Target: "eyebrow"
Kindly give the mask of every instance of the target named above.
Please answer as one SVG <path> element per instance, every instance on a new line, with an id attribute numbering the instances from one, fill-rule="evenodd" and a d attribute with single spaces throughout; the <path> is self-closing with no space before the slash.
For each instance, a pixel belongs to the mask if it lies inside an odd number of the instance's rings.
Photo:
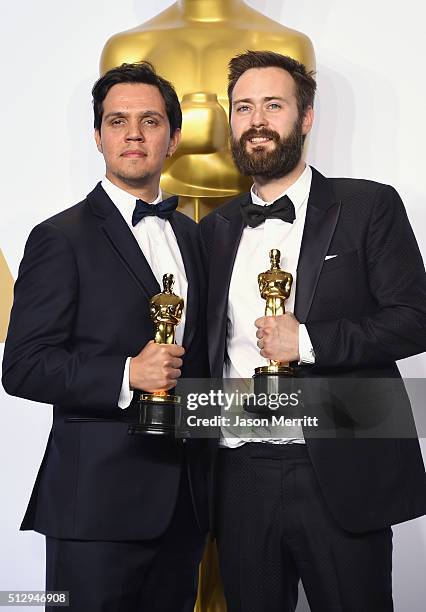
<path id="1" fill-rule="evenodd" d="M 131 114 L 126 111 L 113 111 L 103 116 L 104 120 L 106 120 L 115 117 L 126 117 L 130 115 Z M 157 111 L 153 110 L 146 110 L 141 113 L 142 118 L 143 117 L 148 116 L 156 116 L 160 118 L 164 118 L 163 114 Z"/>
<path id="2" fill-rule="evenodd" d="M 262 97 L 262 101 L 267 102 L 272 100 L 276 100 L 287 101 L 287 98 L 280 96 L 276 95 L 278 96 L 267 96 L 263 98 Z M 234 105 L 241 103 L 253 103 L 253 99 L 251 98 L 242 98 L 244 99 L 239 99 L 234 101 L 233 104 Z"/>

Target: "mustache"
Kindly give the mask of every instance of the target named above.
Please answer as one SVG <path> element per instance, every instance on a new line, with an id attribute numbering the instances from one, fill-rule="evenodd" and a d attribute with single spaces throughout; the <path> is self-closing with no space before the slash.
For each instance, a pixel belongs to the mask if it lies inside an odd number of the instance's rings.
<path id="1" fill-rule="evenodd" d="M 268 138 L 272 140 L 276 143 L 279 143 L 281 139 L 279 134 L 275 131 L 267 128 L 262 128 L 258 129 L 254 128 L 250 128 L 250 129 L 243 133 L 240 138 L 240 143 L 244 144 L 251 139 L 257 137 L 263 137 Z"/>

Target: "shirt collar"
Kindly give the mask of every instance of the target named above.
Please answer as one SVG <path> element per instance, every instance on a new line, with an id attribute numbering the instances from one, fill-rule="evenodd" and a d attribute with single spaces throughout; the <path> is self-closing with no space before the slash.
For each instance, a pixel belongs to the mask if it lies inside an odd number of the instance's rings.
<path id="1" fill-rule="evenodd" d="M 114 204 L 118 209 L 129 226 L 132 227 L 132 217 L 137 198 L 133 195 L 114 184 L 106 177 L 104 177 L 101 184 L 103 188 Z M 157 204 L 162 201 L 163 198 L 161 189 L 159 187 L 159 193 L 155 200 L 148 204 Z"/>
<path id="2" fill-rule="evenodd" d="M 288 188 L 279 195 L 276 200 L 285 195 L 288 195 L 295 208 L 296 216 L 298 211 L 307 200 L 310 190 L 312 178 L 312 170 L 310 166 L 306 164 L 304 170 L 297 180 Z M 255 191 L 255 187 L 253 184 L 250 191 L 253 204 L 264 206 L 272 204 L 272 202 L 267 202 L 261 199 L 259 195 Z"/>

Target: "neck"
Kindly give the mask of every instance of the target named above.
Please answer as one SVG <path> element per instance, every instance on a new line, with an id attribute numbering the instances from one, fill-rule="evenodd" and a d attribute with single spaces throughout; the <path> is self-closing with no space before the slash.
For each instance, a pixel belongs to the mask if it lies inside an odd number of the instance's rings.
<path id="1" fill-rule="evenodd" d="M 200 21 L 216 21 L 224 19 L 234 14 L 242 8 L 245 4 L 244 0 L 178 0 L 178 4 L 187 19 L 190 19 Z"/>
<path id="2" fill-rule="evenodd" d="M 149 203 L 153 201 L 157 198 L 160 189 L 159 184 L 160 176 L 156 177 L 154 181 L 152 176 L 149 182 L 144 183 L 137 181 L 126 181 L 106 171 L 106 176 L 113 184 L 135 197 Z"/>
<path id="3" fill-rule="evenodd" d="M 303 172 L 305 168 L 305 162 L 301 159 L 296 167 L 288 174 L 283 177 L 275 179 L 271 179 L 258 176 L 252 177 L 257 195 L 265 202 L 271 202 L 275 200 L 294 183 L 296 182 Z"/>

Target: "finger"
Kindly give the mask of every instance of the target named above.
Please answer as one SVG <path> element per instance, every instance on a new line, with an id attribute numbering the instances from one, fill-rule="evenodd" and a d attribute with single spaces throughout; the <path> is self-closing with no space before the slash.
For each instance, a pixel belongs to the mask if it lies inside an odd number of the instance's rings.
<path id="1" fill-rule="evenodd" d="M 180 369 L 183 363 L 181 359 L 179 358 L 171 358 L 167 360 L 164 363 L 165 368 L 172 369 Z"/>
<path id="2" fill-rule="evenodd" d="M 170 345 L 162 344 L 157 346 L 159 346 L 161 350 L 161 356 L 167 363 L 171 363 L 173 359 L 182 357 L 185 351 L 183 348 L 177 345 Z"/>
<path id="3" fill-rule="evenodd" d="M 166 367 L 165 373 L 166 377 L 171 380 L 172 379 L 177 380 L 181 375 L 181 370 L 177 368 L 168 367 L 167 369 Z"/>
<path id="4" fill-rule="evenodd" d="M 256 337 L 260 339 L 263 338 L 263 330 L 259 329 L 258 329 L 256 333 Z"/>
<path id="5" fill-rule="evenodd" d="M 264 328 L 263 327 L 265 323 L 265 318 L 267 317 L 263 317 L 256 319 L 254 325 L 259 328 Z"/>
<path id="6" fill-rule="evenodd" d="M 263 349 L 264 348 L 264 344 L 263 340 L 259 340 L 258 342 L 257 340 L 257 345 L 259 349 Z"/>
<path id="7" fill-rule="evenodd" d="M 182 346 L 172 344 L 174 345 L 168 345 L 169 349 L 169 354 L 170 354 L 174 357 L 180 357 L 184 355 L 185 354 L 185 350 Z"/>
<path id="8" fill-rule="evenodd" d="M 264 322 L 262 328 L 263 332 L 267 332 L 276 327 L 277 323 L 277 317 L 275 316 L 264 317 Z"/>
<path id="9" fill-rule="evenodd" d="M 179 376 L 173 377 L 167 377 L 166 381 L 166 385 L 163 387 L 166 389 L 170 389 L 176 387 L 178 379 L 180 378 L 180 373 Z"/>
<path id="10" fill-rule="evenodd" d="M 139 354 L 140 354 L 149 347 L 155 343 L 153 342 L 155 341 L 152 340 L 148 341 L 144 347 L 140 350 Z"/>

